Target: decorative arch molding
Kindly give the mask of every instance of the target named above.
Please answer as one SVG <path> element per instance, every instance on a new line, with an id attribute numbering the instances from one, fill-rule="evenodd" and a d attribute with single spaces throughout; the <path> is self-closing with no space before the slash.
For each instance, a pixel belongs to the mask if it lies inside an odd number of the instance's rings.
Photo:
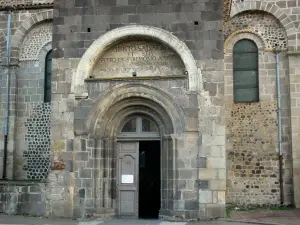
<path id="1" fill-rule="evenodd" d="M 108 32 L 95 41 L 84 54 L 79 63 L 75 77 L 72 82 L 72 92 L 74 92 L 76 98 L 86 97 L 88 95 L 86 92 L 84 79 L 88 78 L 95 63 L 102 53 L 112 45 L 120 40 L 124 39 L 128 37 L 147 37 L 162 43 L 168 46 L 178 54 L 182 60 L 188 73 L 189 81 L 189 91 L 197 91 L 202 90 L 202 75 L 200 71 L 198 71 L 194 58 L 186 44 L 169 32 L 159 28 L 149 26 L 137 25 L 124 26 L 126 27 L 117 28 Z"/>
<path id="2" fill-rule="evenodd" d="M 242 39 L 247 39 L 251 40 L 255 42 L 257 46 L 259 51 L 263 51 L 266 50 L 265 47 L 266 45 L 263 38 L 258 34 L 254 32 L 247 30 L 238 30 L 233 33 L 225 40 L 224 45 L 224 50 L 225 54 L 232 54 L 233 47 L 237 41 L 241 40 Z"/>
<path id="3" fill-rule="evenodd" d="M 43 62 L 44 64 L 46 56 L 48 53 L 52 48 L 52 42 L 48 42 L 50 43 L 46 43 L 45 45 L 41 46 L 38 56 L 38 58 L 39 62 Z"/>
<path id="4" fill-rule="evenodd" d="M 165 110 L 160 106 L 153 107 L 153 102 L 144 98 L 129 98 L 117 103 L 112 107 L 107 114 L 109 117 L 107 121 L 103 120 L 99 121 L 98 127 L 104 128 L 100 130 L 98 129 L 96 134 L 100 137 L 116 137 L 118 132 L 120 128 L 120 124 L 129 117 L 133 115 L 141 115 L 146 116 L 150 118 L 158 124 L 159 124 L 159 130 L 161 135 L 166 136 L 174 133 L 172 122 L 171 119 Z M 117 110 L 117 114 L 109 114 L 109 112 L 116 112 Z M 127 104 L 127 106 L 124 105 Z"/>
<path id="5" fill-rule="evenodd" d="M 33 15 L 25 21 L 18 27 L 17 28 L 11 39 L 11 46 L 13 50 L 11 53 L 11 60 L 14 61 L 19 61 L 20 49 L 24 39 L 26 36 L 31 30 L 33 28 L 38 24 L 44 21 L 49 21 L 53 19 L 53 10 L 46 10 L 48 11 L 43 11 L 35 14 Z"/>
<path id="6" fill-rule="evenodd" d="M 285 14 L 281 8 L 274 4 L 261 1 L 248 1 L 244 2 L 238 2 L 233 4 L 231 10 L 231 18 L 235 16 L 240 13 L 248 11 L 254 11 L 254 10 L 267 12 L 271 14 L 276 18 L 277 18 L 282 25 L 285 29 L 286 33 L 287 33 L 288 45 L 289 50 L 296 50 L 297 46 L 294 46 L 297 44 L 292 42 L 294 41 L 292 40 L 296 40 L 296 36 L 297 30 L 293 22 L 289 16 Z"/>
<path id="7" fill-rule="evenodd" d="M 114 132 L 112 131 L 107 131 L 105 127 L 111 126 L 113 120 L 122 118 L 126 115 L 125 111 L 128 110 L 132 113 L 138 113 L 139 109 L 145 112 L 154 112 L 150 115 L 156 115 L 156 121 L 168 120 L 170 122 L 166 122 L 170 126 L 163 128 L 165 129 L 164 133 L 169 133 L 182 134 L 185 130 L 184 113 L 182 109 L 170 95 L 150 85 L 137 84 L 131 83 L 133 84 L 123 84 L 117 85 L 103 94 L 99 100 L 95 103 L 90 112 L 86 124 L 89 134 L 99 136 L 108 135 L 108 132 Z M 118 114 L 123 112 L 123 115 Z"/>

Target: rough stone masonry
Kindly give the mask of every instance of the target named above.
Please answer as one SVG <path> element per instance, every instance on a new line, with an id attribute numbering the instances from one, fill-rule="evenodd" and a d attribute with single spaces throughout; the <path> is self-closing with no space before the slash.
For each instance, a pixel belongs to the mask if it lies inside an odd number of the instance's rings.
<path id="1" fill-rule="evenodd" d="M 105 218 L 119 216 L 123 209 L 131 209 L 134 216 L 138 215 L 137 192 L 123 193 L 120 187 L 120 150 L 133 157 L 132 149 L 119 149 L 124 143 L 156 139 L 160 141 L 161 147 L 160 211 L 158 217 L 171 220 L 192 220 L 225 217 L 225 203 L 241 206 L 258 205 L 279 205 L 282 199 L 279 180 L 277 99 L 275 54 L 279 52 L 280 78 L 282 86 L 283 182 L 284 204 L 294 204 L 299 207 L 299 187 L 298 139 L 299 121 L 298 117 L 299 29 L 299 2 L 291 0 L 287 1 L 173 0 L 127 0 L 91 1 L 83 0 L 61 1 L 44 0 L 38 1 L 4 1 L 0 5 L 0 52 L 1 58 L 0 103 L 0 172 L 3 172 L 3 152 L 7 151 L 7 180 L 0 181 L 0 213 L 23 214 L 75 218 L 94 216 Z M 248 40 L 257 45 L 259 102 L 234 103 L 234 45 L 242 40 Z M 143 127 L 130 134 L 121 132 L 126 121 L 138 117 L 143 117 L 155 123 L 158 133 L 143 132 Z M 9 129 L 7 150 L 3 148 L 6 95 L 6 78 L 8 71 L 10 79 L 9 94 Z M 10 63 L 6 65 L 7 23 L 9 9 L 12 10 Z M 52 94 L 50 103 L 44 100 L 50 85 Z"/>

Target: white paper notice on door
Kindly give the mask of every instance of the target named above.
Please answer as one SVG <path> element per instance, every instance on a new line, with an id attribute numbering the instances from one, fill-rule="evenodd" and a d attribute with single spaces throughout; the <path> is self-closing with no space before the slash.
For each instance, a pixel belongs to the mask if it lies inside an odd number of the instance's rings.
<path id="1" fill-rule="evenodd" d="M 122 182 L 124 184 L 133 184 L 134 182 L 134 176 L 132 175 L 122 175 L 121 183 Z"/>

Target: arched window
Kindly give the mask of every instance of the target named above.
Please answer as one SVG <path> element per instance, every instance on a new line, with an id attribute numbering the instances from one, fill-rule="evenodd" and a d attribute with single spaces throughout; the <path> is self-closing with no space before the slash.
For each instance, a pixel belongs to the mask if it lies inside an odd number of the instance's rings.
<path id="1" fill-rule="evenodd" d="M 238 103 L 245 102 L 255 102 L 259 101 L 259 92 L 258 69 L 258 49 L 256 44 L 252 40 L 244 39 L 239 41 L 234 45 L 233 54 L 233 69 L 234 101 Z"/>
<path id="2" fill-rule="evenodd" d="M 135 116 L 137 117 L 132 117 L 124 123 L 122 125 L 121 132 L 117 135 L 120 137 L 129 137 L 133 136 L 140 137 L 160 137 L 159 130 L 157 125 L 155 122 L 148 118 L 143 116 Z"/>
<path id="3" fill-rule="evenodd" d="M 44 92 L 44 102 L 51 102 L 51 90 L 52 72 L 52 50 L 51 50 L 47 53 L 45 61 L 45 75 Z"/>

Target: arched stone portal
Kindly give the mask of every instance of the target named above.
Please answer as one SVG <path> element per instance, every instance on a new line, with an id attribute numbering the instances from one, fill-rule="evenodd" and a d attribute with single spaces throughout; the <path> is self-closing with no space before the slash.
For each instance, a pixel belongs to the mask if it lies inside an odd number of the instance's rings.
<path id="1" fill-rule="evenodd" d="M 160 217 L 168 216 L 172 216 L 176 207 L 176 203 L 180 200 L 180 196 L 175 196 L 178 191 L 178 186 L 176 176 L 177 165 L 176 160 L 178 148 L 178 140 L 181 140 L 185 129 L 185 123 L 182 110 L 172 98 L 172 97 L 154 87 L 138 84 L 122 84 L 105 93 L 101 97 L 94 105 L 89 114 L 87 121 L 87 127 L 89 131 L 90 139 L 100 142 L 101 150 L 101 155 L 98 155 L 99 175 L 98 183 L 99 187 L 96 192 L 95 201 L 99 203 L 97 211 L 103 214 L 119 215 L 120 200 L 119 189 L 120 176 L 118 168 L 118 157 L 122 143 L 140 143 L 143 141 L 155 140 L 160 142 L 161 177 L 160 178 Z M 123 126 L 125 121 L 134 116 L 142 116 L 148 118 L 158 124 L 159 136 L 148 135 L 125 137 L 119 137 L 120 130 Z"/>
<path id="2" fill-rule="evenodd" d="M 74 130 L 76 146 L 81 152 L 77 158 L 78 172 L 75 181 L 81 189 L 74 193 L 82 193 L 89 205 L 82 208 L 85 214 L 101 214 L 102 217 L 122 215 L 120 211 L 120 171 L 118 167 L 120 153 L 125 145 L 119 135 L 121 124 L 131 116 L 140 116 L 148 118 L 158 125 L 159 137 L 148 136 L 136 137 L 124 141 L 139 143 L 130 145 L 130 150 L 136 153 L 128 158 L 135 158 L 141 141 L 159 141 L 161 167 L 160 208 L 159 217 L 179 217 L 183 219 L 197 219 L 199 211 L 198 167 L 197 163 L 201 142 L 201 138 L 199 134 L 199 94 L 202 90 L 201 74 L 197 70 L 196 62 L 187 46 L 181 41 L 170 33 L 159 28 L 133 25 L 116 29 L 105 34 L 93 43 L 83 56 L 78 66 L 76 74 L 72 81 L 72 88 L 76 100 L 76 108 L 74 112 Z M 89 155 L 82 159 L 80 155 L 88 155 L 83 151 L 90 151 Z M 81 159 L 88 163 L 79 163 Z M 137 213 L 130 215 L 137 217 Z M 137 68 L 135 77 L 134 68 Z"/>

